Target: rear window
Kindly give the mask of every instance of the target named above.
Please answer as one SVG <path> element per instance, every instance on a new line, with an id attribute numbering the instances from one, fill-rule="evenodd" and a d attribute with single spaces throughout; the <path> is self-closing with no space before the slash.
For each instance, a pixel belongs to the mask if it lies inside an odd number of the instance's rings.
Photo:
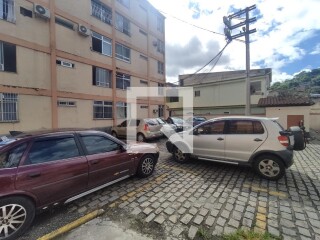
<path id="1" fill-rule="evenodd" d="M 276 120 L 272 120 L 283 132 L 285 130 L 283 126 Z"/>
<path id="2" fill-rule="evenodd" d="M 231 134 L 262 134 L 264 133 L 264 129 L 260 121 L 242 120 L 231 120 L 233 121 L 229 121 L 229 128 L 228 133 Z"/>
<path id="3" fill-rule="evenodd" d="M 148 125 L 152 126 L 159 125 L 158 121 L 156 120 L 158 119 L 145 119 L 145 121 Z"/>
<path id="4" fill-rule="evenodd" d="M 206 118 L 202 117 L 195 117 L 194 120 L 197 121 L 206 121 Z"/>

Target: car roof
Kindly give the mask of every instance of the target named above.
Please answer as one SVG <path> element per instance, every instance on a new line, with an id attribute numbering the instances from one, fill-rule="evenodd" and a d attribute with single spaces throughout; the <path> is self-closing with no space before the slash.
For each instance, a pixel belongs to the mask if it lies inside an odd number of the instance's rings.
<path id="1" fill-rule="evenodd" d="M 237 115 L 239 116 L 225 116 L 213 118 L 208 121 L 213 120 L 221 120 L 236 119 L 253 120 L 274 120 L 275 118 L 260 117 L 254 116 L 241 116 Z"/>

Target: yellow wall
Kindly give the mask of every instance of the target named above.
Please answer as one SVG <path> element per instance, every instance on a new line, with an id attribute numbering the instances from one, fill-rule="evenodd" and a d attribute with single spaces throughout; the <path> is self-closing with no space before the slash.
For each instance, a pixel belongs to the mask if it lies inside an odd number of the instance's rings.
<path id="1" fill-rule="evenodd" d="M 310 113 L 310 128 L 318 130 L 320 130 L 320 102 L 319 102 L 315 103 L 315 104 L 311 106 Z"/>

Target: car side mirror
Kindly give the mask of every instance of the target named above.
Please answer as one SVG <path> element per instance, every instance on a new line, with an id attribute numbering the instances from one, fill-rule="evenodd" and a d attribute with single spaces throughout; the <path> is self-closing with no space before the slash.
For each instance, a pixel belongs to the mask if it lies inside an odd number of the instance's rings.
<path id="1" fill-rule="evenodd" d="M 127 150 L 127 146 L 125 145 L 119 145 L 119 148 L 121 152 L 126 152 Z"/>
<path id="2" fill-rule="evenodd" d="M 199 135 L 198 129 L 194 129 L 193 131 L 193 135 Z"/>

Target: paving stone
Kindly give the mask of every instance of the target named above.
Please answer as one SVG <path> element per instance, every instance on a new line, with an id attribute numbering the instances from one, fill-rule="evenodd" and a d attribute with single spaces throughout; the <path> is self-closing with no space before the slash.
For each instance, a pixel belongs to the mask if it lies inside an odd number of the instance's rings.
<path id="1" fill-rule="evenodd" d="M 189 208 L 189 212 L 191 215 L 195 215 L 198 211 L 199 210 L 194 207 L 193 206 L 190 210 Z"/>
<path id="2" fill-rule="evenodd" d="M 224 234 L 230 234 L 236 232 L 237 229 L 232 227 L 227 227 L 229 226 L 225 227 L 224 228 Z"/>
<path id="3" fill-rule="evenodd" d="M 228 223 L 230 226 L 237 228 L 239 228 L 240 222 L 239 221 L 234 219 L 230 219 Z"/>
<path id="4" fill-rule="evenodd" d="M 217 210 L 213 209 L 213 211 L 212 209 L 210 214 L 214 217 L 218 216 L 219 212 L 219 210 Z"/>
<path id="5" fill-rule="evenodd" d="M 187 209 L 183 207 L 182 207 L 178 209 L 178 213 L 181 214 L 181 215 L 185 213 Z"/>
<path id="6" fill-rule="evenodd" d="M 165 221 L 165 217 L 162 215 L 157 216 L 154 220 L 154 222 L 159 223 L 157 224 L 161 224 Z"/>
<path id="7" fill-rule="evenodd" d="M 136 208 L 130 213 L 133 215 L 137 215 L 143 211 L 141 209 L 137 207 L 138 208 Z"/>
<path id="8" fill-rule="evenodd" d="M 194 220 L 193 222 L 196 224 L 200 225 L 204 219 L 204 217 L 199 215 L 197 215 Z"/>
<path id="9" fill-rule="evenodd" d="M 314 220 L 319 220 L 319 219 L 316 213 L 307 211 L 306 213 L 308 217 Z"/>
<path id="10" fill-rule="evenodd" d="M 205 222 L 205 224 L 211 227 L 214 223 L 215 219 L 214 217 L 210 216 L 208 216 Z"/>
<path id="11" fill-rule="evenodd" d="M 153 220 L 156 215 L 153 213 L 152 213 L 149 215 L 148 216 L 145 220 L 147 223 Z"/>
<path id="12" fill-rule="evenodd" d="M 217 224 L 221 226 L 224 226 L 226 222 L 226 219 L 225 219 L 221 217 L 220 216 L 217 220 Z"/>
<path id="13" fill-rule="evenodd" d="M 268 226 L 268 232 L 273 235 L 277 237 L 280 237 L 280 233 L 278 229 L 270 226 Z"/>
<path id="14" fill-rule="evenodd" d="M 185 224 L 188 224 L 193 217 L 191 214 L 187 214 L 183 216 L 180 221 Z"/>
<path id="15" fill-rule="evenodd" d="M 154 210 L 152 208 L 148 207 L 144 209 L 143 212 L 144 214 L 148 215 Z"/>
<path id="16" fill-rule="evenodd" d="M 169 215 L 173 214 L 175 211 L 173 208 L 169 207 L 165 209 L 164 212 Z"/>
<path id="17" fill-rule="evenodd" d="M 291 236 L 296 236 L 296 231 L 285 227 L 282 227 L 282 230 L 283 234 Z"/>
<path id="18" fill-rule="evenodd" d="M 300 227 L 298 227 L 298 230 L 300 234 L 308 237 L 311 237 L 310 231 L 308 229 Z"/>
<path id="19" fill-rule="evenodd" d="M 178 219 L 178 216 L 176 215 L 171 215 L 169 218 L 169 220 L 173 223 L 177 223 Z"/>
<path id="20" fill-rule="evenodd" d="M 184 229 L 183 228 L 175 227 L 174 227 L 172 231 L 173 236 L 177 236 L 176 237 L 180 236 Z"/>
<path id="21" fill-rule="evenodd" d="M 242 222 L 243 222 L 243 225 L 248 227 L 251 228 L 253 220 L 252 219 L 244 218 Z"/>
<path id="22" fill-rule="evenodd" d="M 209 210 L 202 208 L 199 213 L 201 216 L 206 216 L 208 214 Z"/>
<path id="23" fill-rule="evenodd" d="M 230 214 L 230 212 L 226 210 L 223 210 L 221 214 L 221 216 L 227 219 L 229 218 Z"/>
<path id="24" fill-rule="evenodd" d="M 188 238 L 190 239 L 194 239 L 197 233 L 198 229 L 198 228 L 194 226 L 190 226 L 188 233 Z"/>
<path id="25" fill-rule="evenodd" d="M 280 224 L 283 226 L 290 228 L 294 228 L 295 226 L 294 222 L 283 218 L 281 219 L 280 220 Z"/>

